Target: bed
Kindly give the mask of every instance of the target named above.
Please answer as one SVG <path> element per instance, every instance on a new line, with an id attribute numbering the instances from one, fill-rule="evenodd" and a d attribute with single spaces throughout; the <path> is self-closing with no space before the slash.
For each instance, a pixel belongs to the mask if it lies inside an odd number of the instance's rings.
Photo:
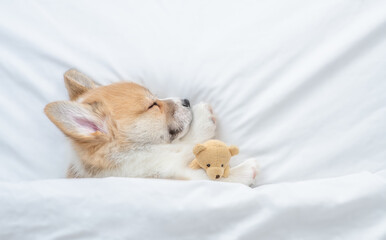
<path id="1" fill-rule="evenodd" d="M 228 0 L 198 1 L 122 1 L 77 0 L 61 1 L 17 1 L 0 2 L 0 239 L 278 239 L 386 239 L 386 1 L 341 0 L 311 1 L 232 1 Z M 240 154 L 231 161 L 234 166 L 251 156 L 259 159 L 260 171 L 256 187 L 212 181 L 184 181 L 120 178 L 86 179 L 65 179 L 66 167 L 74 154 L 69 143 L 62 134 L 44 115 L 43 108 L 49 102 L 68 99 L 63 81 L 63 73 L 70 68 L 76 68 L 102 84 L 123 81 L 132 81 L 145 85 L 160 97 L 178 96 L 190 99 L 192 104 L 204 101 L 211 103 L 218 119 L 217 138 L 240 147 Z"/>

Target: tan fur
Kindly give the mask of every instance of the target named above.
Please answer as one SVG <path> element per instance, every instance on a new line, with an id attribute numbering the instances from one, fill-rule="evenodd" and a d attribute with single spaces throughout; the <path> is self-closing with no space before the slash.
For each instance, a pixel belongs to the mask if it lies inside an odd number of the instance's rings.
<path id="1" fill-rule="evenodd" d="M 99 131 L 94 132 L 91 137 L 79 137 L 74 133 L 70 133 L 66 134 L 73 140 L 74 147 L 86 170 L 91 177 L 99 171 L 117 167 L 117 163 L 107 160 L 106 156 L 115 148 L 119 148 L 122 146 L 128 147 L 131 143 L 128 143 L 126 138 L 117 131 L 116 124 L 129 125 L 136 119 L 138 115 L 146 111 L 148 107 L 152 102 L 144 100 L 144 96 L 149 94 L 148 90 L 134 83 L 118 83 L 90 90 L 85 95 L 76 96 L 84 99 L 82 102 L 91 106 L 95 112 L 105 115 L 105 119 L 111 119 L 107 122 L 111 135 L 104 134 Z M 61 129 L 61 124 L 54 119 L 50 117 L 50 113 L 46 111 L 48 117 Z M 93 138 L 93 141 L 89 141 L 89 138 Z M 109 141 L 112 137 L 114 141 Z M 74 174 L 69 175 L 74 177 Z"/>

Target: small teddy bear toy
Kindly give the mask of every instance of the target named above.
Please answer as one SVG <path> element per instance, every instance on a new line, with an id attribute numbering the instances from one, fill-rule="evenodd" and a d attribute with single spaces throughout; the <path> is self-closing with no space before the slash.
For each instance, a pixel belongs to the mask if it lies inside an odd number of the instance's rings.
<path id="1" fill-rule="evenodd" d="M 206 170 L 206 172 L 210 179 L 214 180 L 223 177 L 228 177 L 230 171 L 229 162 L 231 157 L 239 153 L 238 147 L 234 146 L 228 146 L 221 141 L 217 140 L 210 140 L 202 144 L 196 144 L 193 150 L 193 152 L 196 157 L 190 164 L 189 167 L 196 169 L 202 168 Z"/>

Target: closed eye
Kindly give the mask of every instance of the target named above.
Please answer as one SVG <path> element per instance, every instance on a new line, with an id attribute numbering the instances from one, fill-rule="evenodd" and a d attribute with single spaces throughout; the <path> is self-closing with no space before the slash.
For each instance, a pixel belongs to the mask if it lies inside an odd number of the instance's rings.
<path id="1" fill-rule="evenodd" d="M 154 106 L 158 106 L 159 108 L 159 105 L 155 102 L 153 102 L 153 104 L 149 106 L 148 110 L 149 109 L 150 109 L 154 107 Z"/>

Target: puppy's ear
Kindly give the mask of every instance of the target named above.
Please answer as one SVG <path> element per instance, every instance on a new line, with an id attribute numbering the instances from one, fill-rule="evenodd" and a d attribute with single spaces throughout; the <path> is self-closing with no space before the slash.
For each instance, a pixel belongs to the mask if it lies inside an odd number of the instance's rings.
<path id="1" fill-rule="evenodd" d="M 228 147 L 229 150 L 231 154 L 231 156 L 234 156 L 238 154 L 239 152 L 239 150 L 237 146 L 232 145 Z"/>
<path id="2" fill-rule="evenodd" d="M 204 145 L 200 144 L 196 144 L 193 150 L 194 155 L 196 155 L 196 156 L 201 152 L 205 150 L 206 148 Z"/>
<path id="3" fill-rule="evenodd" d="M 70 99 L 70 100 L 74 100 L 84 93 L 91 89 L 101 86 L 100 85 L 82 73 L 74 69 L 70 69 L 64 73 L 64 80 L 66 88 L 67 88 Z"/>
<path id="4" fill-rule="evenodd" d="M 111 118 L 108 110 L 100 103 L 95 102 L 90 104 L 85 104 L 68 101 L 57 101 L 59 102 L 54 102 L 47 105 L 44 110 L 49 119 L 65 134 L 74 140 L 82 142 L 89 142 L 97 140 L 100 141 L 106 141 L 112 137 L 114 137 L 114 133 L 116 128 L 115 122 Z"/>

